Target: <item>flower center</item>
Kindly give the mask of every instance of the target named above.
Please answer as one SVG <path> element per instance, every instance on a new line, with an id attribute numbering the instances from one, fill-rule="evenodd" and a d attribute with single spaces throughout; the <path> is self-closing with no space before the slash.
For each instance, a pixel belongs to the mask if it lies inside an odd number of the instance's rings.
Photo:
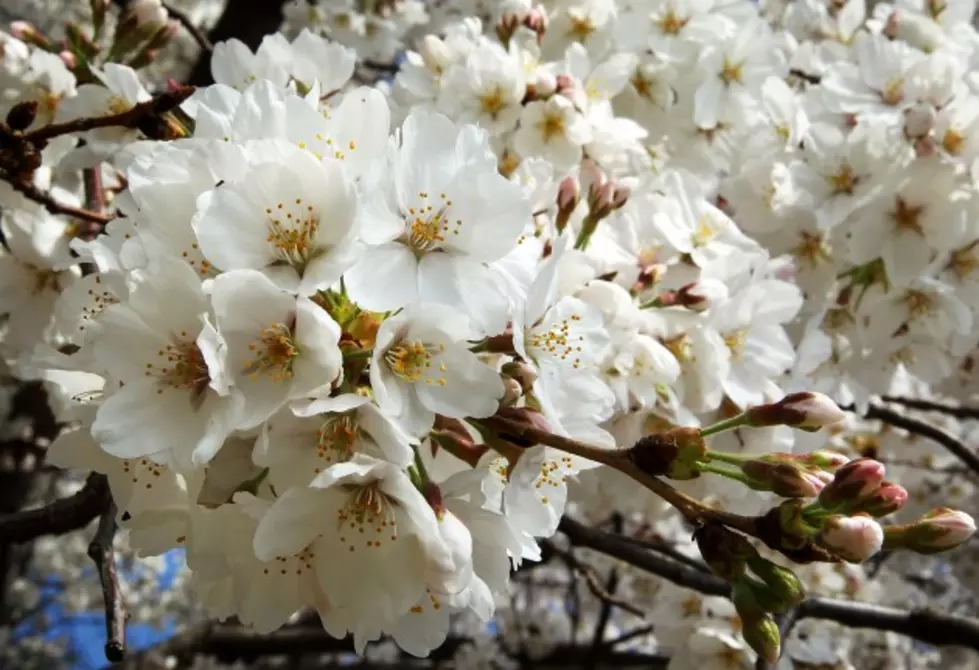
<path id="1" fill-rule="evenodd" d="M 243 372 L 256 380 L 263 375 L 271 378 L 273 382 L 278 382 L 291 377 L 293 373 L 293 365 L 300 352 L 298 347 L 293 338 L 292 328 L 282 323 L 275 323 L 262 329 L 258 339 L 247 346 L 255 358 L 244 367 Z"/>
<path id="2" fill-rule="evenodd" d="M 268 233 L 266 239 L 283 261 L 300 269 L 304 268 L 313 255 L 315 239 L 320 222 L 319 216 L 315 214 L 312 205 L 302 206 L 302 198 L 296 198 L 293 206 L 286 207 L 284 203 L 277 203 L 275 208 L 266 208 Z"/>
<path id="3" fill-rule="evenodd" d="M 570 19 L 570 25 L 568 35 L 580 41 L 584 41 L 595 31 L 596 27 L 588 16 L 582 16 L 571 14 Z"/>
<path id="4" fill-rule="evenodd" d="M 448 215 L 448 208 L 452 206 L 452 200 L 444 193 L 439 194 L 440 203 L 436 204 L 429 203 L 429 193 L 420 191 L 418 195 L 421 204 L 408 208 L 405 218 L 406 228 L 405 234 L 401 237 L 401 241 L 412 249 L 418 257 L 426 253 L 439 249 L 445 242 L 448 235 L 459 235 L 463 223 L 461 219 L 456 219 L 453 224 Z"/>
<path id="5" fill-rule="evenodd" d="M 793 254 L 798 258 L 805 261 L 814 266 L 829 259 L 829 250 L 822 237 L 818 235 L 811 234 L 805 231 L 801 231 L 799 244 L 793 249 Z"/>
<path id="6" fill-rule="evenodd" d="M 886 105 L 891 106 L 895 106 L 903 100 L 904 96 L 904 90 L 903 92 L 904 83 L 903 79 L 896 79 L 887 83 L 880 93 L 881 101 Z"/>
<path id="7" fill-rule="evenodd" d="M 678 361 L 683 362 L 688 362 L 693 360 L 693 351 L 692 344 L 687 334 L 683 333 L 675 337 L 663 341 L 664 346 L 671 352 Z"/>
<path id="8" fill-rule="evenodd" d="M 356 552 L 356 545 L 362 542 L 367 548 L 377 548 L 382 546 L 382 538 L 397 541 L 397 522 L 394 512 L 394 504 L 380 489 L 377 482 L 352 488 L 346 503 L 337 512 L 338 531 L 340 542 L 348 546 L 350 552 Z"/>
<path id="9" fill-rule="evenodd" d="M 833 189 L 833 194 L 843 194 L 852 195 L 854 188 L 858 182 L 858 178 L 854 173 L 853 169 L 849 165 L 843 164 L 838 171 L 829 177 L 830 184 Z"/>
<path id="10" fill-rule="evenodd" d="M 724 334 L 723 340 L 730 351 L 732 360 L 739 360 L 742 354 L 747 334 L 747 330 L 738 330 L 725 335 Z"/>
<path id="11" fill-rule="evenodd" d="M 131 105 L 119 96 L 114 95 L 109 98 L 107 105 L 109 113 L 113 115 L 127 112 L 133 107 Z"/>
<path id="12" fill-rule="evenodd" d="M 687 23 L 689 19 L 680 19 L 673 9 L 669 9 L 664 16 L 657 21 L 657 24 L 663 34 L 668 35 L 678 35 L 683 28 Z"/>
<path id="13" fill-rule="evenodd" d="M 959 279 L 963 279 L 974 272 L 979 266 L 979 257 L 975 254 L 976 245 L 974 244 L 965 248 L 959 249 L 953 252 L 948 266 L 956 275 Z"/>
<path id="14" fill-rule="evenodd" d="M 931 296 L 923 291 L 909 290 L 904 297 L 904 302 L 908 310 L 909 314 L 912 318 L 922 316 L 931 313 L 935 307 L 934 302 Z"/>
<path id="15" fill-rule="evenodd" d="M 544 143 L 548 143 L 555 138 L 562 137 L 565 133 L 565 122 L 563 117 L 560 113 L 548 112 L 541 121 L 537 123 L 537 128 L 543 139 Z"/>
<path id="16" fill-rule="evenodd" d="M 952 155 L 957 155 L 961 153 L 965 146 L 965 137 L 955 129 L 950 128 L 944 132 L 942 139 L 942 146 L 945 151 Z"/>
<path id="17" fill-rule="evenodd" d="M 431 377 L 431 373 L 433 353 L 442 353 L 446 348 L 443 344 L 433 345 L 418 341 L 401 341 L 389 349 L 384 355 L 384 361 L 396 377 L 410 383 L 416 383 L 423 380 L 427 384 L 438 384 L 443 386 L 447 383 L 444 377 Z M 439 372 L 445 372 L 446 368 L 444 363 L 439 363 Z"/>
<path id="18" fill-rule="evenodd" d="M 503 110 L 506 104 L 504 98 L 501 88 L 498 86 L 491 91 L 480 96 L 480 105 L 483 113 L 495 119 L 499 113 Z"/>
<path id="19" fill-rule="evenodd" d="M 581 315 L 573 314 L 554 324 L 547 330 L 535 330 L 529 339 L 528 345 L 535 352 L 565 361 L 570 361 L 575 369 L 581 367 L 581 357 L 582 348 L 580 344 L 584 339 L 584 335 L 577 335 L 572 332 L 573 325 L 581 320 Z"/>
<path id="20" fill-rule="evenodd" d="M 741 83 L 743 63 L 733 63 L 725 59 L 719 77 L 725 85 L 729 85 L 733 83 Z"/>
<path id="21" fill-rule="evenodd" d="M 902 198 L 897 197 L 895 209 L 890 213 L 890 217 L 894 223 L 895 228 L 899 231 L 911 231 L 923 236 L 923 231 L 919 219 L 924 210 L 924 206 L 912 206 Z"/>
<path id="22" fill-rule="evenodd" d="M 326 419 L 318 431 L 317 454 L 319 458 L 329 463 L 348 461 L 353 455 L 358 429 L 355 416 L 348 414 L 342 414 Z"/>
<path id="23" fill-rule="evenodd" d="M 144 376 L 157 378 L 161 386 L 168 386 L 175 389 L 191 391 L 194 397 L 201 397 L 206 390 L 210 381 L 208 366 L 202 352 L 194 340 L 189 340 L 187 331 L 180 331 L 180 340 L 167 344 L 156 352 L 160 363 L 146 363 Z M 162 393 L 164 388 L 159 388 L 157 392 Z"/>

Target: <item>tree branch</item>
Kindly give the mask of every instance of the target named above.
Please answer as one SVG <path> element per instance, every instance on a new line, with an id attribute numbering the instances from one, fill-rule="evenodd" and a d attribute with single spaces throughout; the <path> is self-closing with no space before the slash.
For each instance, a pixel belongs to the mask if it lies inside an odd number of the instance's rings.
<path id="1" fill-rule="evenodd" d="M 979 650 L 979 620 L 971 618 L 939 613 L 926 609 L 906 610 L 827 598 L 808 597 L 796 608 L 795 619 L 813 618 L 833 621 L 850 627 L 873 629 L 898 633 L 934 645 L 954 645 Z M 589 527 L 568 517 L 563 517 L 558 529 L 567 535 L 574 544 L 601 552 L 687 588 L 709 595 L 730 597 L 730 586 L 719 577 L 702 572 L 641 549 L 619 536 Z"/>
<path id="2" fill-rule="evenodd" d="M 44 206 L 47 211 L 56 215 L 64 215 L 76 219 L 100 225 L 106 224 L 116 217 L 90 210 L 58 202 L 48 193 L 39 189 L 30 182 L 10 178 L 6 180 L 15 190 L 31 200 Z"/>
<path id="3" fill-rule="evenodd" d="M 979 474 L 979 454 L 959 440 L 945 431 L 924 421 L 912 418 L 878 405 L 870 404 L 866 413 L 863 414 L 864 418 L 881 421 L 886 424 L 903 429 L 913 434 L 928 438 L 944 447 L 963 462 L 974 472 Z M 858 413 L 853 405 L 840 407 L 846 411 Z"/>
<path id="4" fill-rule="evenodd" d="M 195 92 L 195 87 L 185 87 L 180 89 L 164 92 L 147 101 L 137 104 L 128 110 L 120 113 L 95 117 L 84 117 L 60 123 L 52 123 L 24 135 L 23 139 L 39 147 L 52 138 L 67 134 L 84 132 L 100 128 L 119 127 L 138 128 L 143 122 L 152 117 L 159 117 L 177 108 Z"/>
<path id="5" fill-rule="evenodd" d="M 915 410 L 935 412 L 961 419 L 966 419 L 979 420 L 979 408 L 959 406 L 949 404 L 930 400 L 897 396 L 881 396 L 881 400 L 885 402 L 897 404 Z"/>
<path id="6" fill-rule="evenodd" d="M 124 601 L 120 593 L 118 576 L 116 571 L 115 554 L 113 544 L 116 531 L 116 506 L 110 499 L 103 512 L 95 535 L 88 547 L 88 554 L 95 564 L 98 571 L 103 593 L 106 623 L 107 641 L 105 647 L 105 658 L 111 662 L 119 662 L 125 658 L 126 625 L 127 615 Z"/>
<path id="7" fill-rule="evenodd" d="M 213 45 L 205 32 L 193 22 L 188 14 L 168 2 L 164 2 L 162 5 L 169 15 L 178 21 L 191 35 L 199 45 L 203 53 L 210 54 L 213 50 Z"/>
<path id="8" fill-rule="evenodd" d="M 102 475 L 92 473 L 88 477 L 83 488 L 68 498 L 61 499 L 41 508 L 0 515 L 0 544 L 28 542 L 44 535 L 59 535 L 83 528 L 102 513 L 111 498 L 106 478 Z"/>

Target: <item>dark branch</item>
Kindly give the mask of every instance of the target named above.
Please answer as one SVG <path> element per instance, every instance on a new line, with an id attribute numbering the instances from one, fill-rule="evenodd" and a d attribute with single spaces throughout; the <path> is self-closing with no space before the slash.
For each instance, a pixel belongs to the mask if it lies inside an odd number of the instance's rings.
<path id="1" fill-rule="evenodd" d="M 979 650 L 979 620 L 966 617 L 944 614 L 925 609 L 906 610 L 826 598 L 809 597 L 796 608 L 795 619 L 813 618 L 833 621 L 850 627 L 874 629 L 898 633 L 935 645 L 957 645 Z M 662 577 L 676 584 L 710 595 L 729 597 L 730 587 L 724 580 L 711 574 L 707 574 L 640 548 L 620 536 L 586 526 L 565 516 L 558 527 L 577 546 L 590 548 Z"/>
<path id="2" fill-rule="evenodd" d="M 124 601 L 120 592 L 119 581 L 116 570 L 115 555 L 113 544 L 116 531 L 116 506 L 110 499 L 102 514 L 96 533 L 88 547 L 88 554 L 95 564 L 98 571 L 102 589 L 106 619 L 107 641 L 105 647 L 105 656 L 108 661 L 115 663 L 123 660 L 125 656 L 127 614 Z"/>
<path id="3" fill-rule="evenodd" d="M 116 217 L 58 202 L 48 193 L 39 189 L 29 182 L 9 178 L 8 183 L 17 191 L 29 199 L 44 206 L 46 210 L 52 214 L 68 216 L 72 218 L 100 225 L 106 224 Z"/>
<path id="4" fill-rule="evenodd" d="M 880 399 L 886 402 L 901 405 L 910 409 L 940 413 L 960 419 L 966 419 L 979 420 L 979 408 L 971 407 L 966 407 L 929 400 L 896 396 L 882 396 Z"/>
<path id="5" fill-rule="evenodd" d="M 108 483 L 104 476 L 93 473 L 89 475 L 83 488 L 68 498 L 61 499 L 41 508 L 0 515 L 0 544 L 27 542 L 46 535 L 59 535 L 83 528 L 102 513 L 110 499 Z"/>
<path id="6" fill-rule="evenodd" d="M 166 92 L 156 96 L 150 100 L 140 103 L 121 113 L 95 117 L 85 117 L 44 126 L 23 136 L 25 140 L 41 148 L 50 139 L 66 134 L 79 133 L 101 128 L 113 127 L 142 128 L 147 120 L 158 119 L 163 115 L 177 108 L 193 94 L 195 90 L 192 86 Z"/>
<path id="7" fill-rule="evenodd" d="M 205 32 L 193 22 L 187 13 L 177 8 L 171 3 L 162 3 L 164 8 L 168 14 L 177 20 L 192 36 L 198 44 L 203 52 L 208 54 L 213 51 L 213 45 Z"/>
<path id="8" fill-rule="evenodd" d="M 897 412 L 878 405 L 869 404 L 867 412 L 862 415 L 868 419 L 879 420 L 886 424 L 903 429 L 913 434 L 928 438 L 944 447 L 963 462 L 975 473 L 979 473 L 979 455 L 955 437 L 943 430 L 926 422 L 903 415 Z M 845 411 L 858 412 L 853 405 L 840 407 Z"/>

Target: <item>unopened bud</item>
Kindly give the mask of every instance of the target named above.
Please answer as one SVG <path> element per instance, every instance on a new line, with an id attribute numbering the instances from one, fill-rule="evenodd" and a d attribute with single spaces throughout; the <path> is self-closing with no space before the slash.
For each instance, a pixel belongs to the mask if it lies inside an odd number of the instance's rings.
<path id="1" fill-rule="evenodd" d="M 504 386 L 504 393 L 499 402 L 501 407 L 510 407 L 516 404 L 523 395 L 523 391 L 519 382 L 511 377 L 504 377 L 502 381 Z"/>
<path id="2" fill-rule="evenodd" d="M 759 556 L 749 559 L 748 565 L 751 569 L 765 584 L 770 591 L 779 601 L 784 611 L 800 603 L 805 597 L 805 589 L 796 574 L 791 570 Z"/>
<path id="3" fill-rule="evenodd" d="M 777 624 L 771 616 L 767 615 L 746 619 L 742 616 L 742 635 L 745 641 L 766 663 L 773 665 L 777 663 L 781 654 L 781 641 L 780 632 Z"/>
<path id="4" fill-rule="evenodd" d="M 537 36 L 538 42 L 541 41 L 547 28 L 547 13 L 541 8 L 533 8 L 525 14 L 523 21 L 523 25 L 533 31 Z"/>
<path id="5" fill-rule="evenodd" d="M 433 456 L 440 447 L 472 467 L 476 467 L 489 447 L 485 445 L 475 443 L 463 423 L 456 419 L 451 419 L 437 415 L 434 428 L 431 434 L 432 440 Z"/>
<path id="6" fill-rule="evenodd" d="M 829 450 L 817 450 L 809 453 L 798 455 L 800 461 L 808 465 L 830 472 L 834 472 L 851 461 L 849 458 L 841 453 Z"/>
<path id="7" fill-rule="evenodd" d="M 513 35 L 520 23 L 520 18 L 514 11 L 506 11 L 502 16 L 495 26 L 496 35 L 498 39 L 504 46 L 508 44 Z"/>
<path id="8" fill-rule="evenodd" d="M 24 131 L 28 129 L 35 120 L 38 108 L 38 102 L 34 100 L 29 100 L 16 104 L 11 108 L 6 117 L 6 122 L 10 129 L 14 131 Z"/>
<path id="9" fill-rule="evenodd" d="M 742 464 L 742 470 L 752 481 L 750 485 L 757 490 L 764 490 L 771 491 L 782 497 L 791 498 L 807 498 L 817 496 L 826 484 L 816 475 L 805 471 L 794 463 L 774 463 L 761 460 L 751 460 Z"/>
<path id="10" fill-rule="evenodd" d="M 169 44 L 172 39 L 176 36 L 179 31 L 179 23 L 173 19 L 165 23 L 154 35 L 145 48 L 158 50 L 163 48 Z"/>
<path id="11" fill-rule="evenodd" d="M 810 432 L 814 432 L 822 428 L 842 421 L 846 415 L 828 396 L 814 392 L 800 392 L 790 394 L 775 403 L 752 407 L 745 411 L 746 425 L 758 427 L 786 425 Z"/>
<path id="12" fill-rule="evenodd" d="M 67 69 L 74 70 L 78 65 L 77 57 L 70 51 L 64 50 L 59 53 L 58 56 Z"/>
<path id="13" fill-rule="evenodd" d="M 922 554 L 936 554 L 957 547 L 970 539 L 977 529 L 973 517 L 964 512 L 947 508 L 939 508 L 932 511 L 914 523 L 903 526 L 893 526 L 885 529 L 886 549 L 907 549 Z"/>
<path id="14" fill-rule="evenodd" d="M 869 458 L 862 458 L 850 462 L 838 469 L 835 474 L 833 481 L 820 492 L 819 501 L 825 508 L 832 509 L 842 506 L 856 504 L 867 498 L 876 492 L 884 481 L 886 470 L 884 464 Z"/>
<path id="15" fill-rule="evenodd" d="M 626 453 L 638 468 L 648 475 L 663 476 L 678 480 L 692 479 L 701 476 L 695 464 L 704 459 L 707 452 L 706 443 L 698 428 L 679 427 L 663 433 L 644 436 Z"/>
<path id="16" fill-rule="evenodd" d="M 10 24 L 10 31 L 13 36 L 22 41 L 49 51 L 53 46 L 52 41 L 45 35 L 38 30 L 32 23 L 25 21 L 15 21 Z"/>
<path id="17" fill-rule="evenodd" d="M 578 182 L 574 175 L 569 175 L 560 182 L 557 195 L 557 205 L 558 209 L 555 219 L 555 227 L 560 234 L 567 226 L 574 211 L 578 204 L 580 198 Z"/>
<path id="18" fill-rule="evenodd" d="M 572 98 L 577 87 L 576 84 L 575 79 L 565 74 L 557 74 L 555 80 L 555 88 L 554 93 L 557 95 L 561 95 Z"/>
<path id="19" fill-rule="evenodd" d="M 696 281 L 683 286 L 677 291 L 677 304 L 696 312 L 704 311 L 713 305 L 726 300 L 729 294 L 727 287 L 724 283 L 713 279 L 708 278 Z"/>
<path id="20" fill-rule="evenodd" d="M 855 511 L 863 512 L 875 517 L 884 517 L 897 511 L 905 505 L 908 499 L 908 491 L 899 485 L 891 482 L 884 482 L 877 490 L 854 507 Z"/>
<path id="21" fill-rule="evenodd" d="M 124 21 L 132 21 L 135 28 L 143 30 L 147 33 L 155 32 L 166 23 L 169 15 L 159 0 L 132 0 L 127 5 Z"/>
<path id="22" fill-rule="evenodd" d="M 533 367 L 525 363 L 521 362 L 512 361 L 502 365 L 502 370 L 503 374 L 519 383 L 522 393 L 526 394 L 531 392 L 537 379 L 537 373 Z"/>
<path id="23" fill-rule="evenodd" d="M 424 498 L 435 513 L 436 517 L 440 520 L 446 512 L 441 491 L 437 485 L 431 482 L 424 482 L 422 491 Z"/>
<path id="24" fill-rule="evenodd" d="M 884 539 L 884 532 L 880 525 L 869 515 L 859 514 L 852 516 L 833 515 L 824 521 L 822 530 L 816 538 L 817 543 L 845 561 L 852 563 L 862 563 L 878 552 L 882 547 Z"/>
<path id="25" fill-rule="evenodd" d="M 904 131 L 908 138 L 921 138 L 929 135 L 934 125 L 937 115 L 937 113 L 933 105 L 925 102 L 917 102 L 905 111 Z"/>
<path id="26" fill-rule="evenodd" d="M 696 531 L 694 536 L 701 554 L 704 560 L 713 572 L 727 581 L 734 583 L 744 574 L 749 560 L 758 556 L 757 551 L 747 538 L 718 524 L 707 524 Z"/>
<path id="27" fill-rule="evenodd" d="M 438 72 L 444 69 L 444 67 L 452 58 L 450 50 L 441 39 L 434 35 L 427 35 L 422 39 L 419 52 L 427 69 L 433 72 Z"/>
<path id="28" fill-rule="evenodd" d="M 501 407 L 494 415 L 515 423 L 528 425 L 542 431 L 551 432 L 553 429 L 543 414 L 527 407 Z M 512 434 L 504 428 L 497 431 L 498 437 L 520 447 L 527 448 L 534 446 L 536 441 Z M 491 422 L 492 418 L 486 421 Z"/>

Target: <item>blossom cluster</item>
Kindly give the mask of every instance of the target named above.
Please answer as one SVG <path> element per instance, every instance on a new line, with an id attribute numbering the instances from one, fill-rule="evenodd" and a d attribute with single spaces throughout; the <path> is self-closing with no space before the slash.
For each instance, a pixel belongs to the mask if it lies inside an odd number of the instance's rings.
<path id="1" fill-rule="evenodd" d="M 764 541 L 790 556 L 789 539 L 825 557 L 859 563 L 886 546 L 928 553 L 965 542 L 975 529 L 969 515 L 944 508 L 969 503 L 971 484 L 951 493 L 925 470 L 892 484 L 868 447 L 868 438 L 823 395 L 860 410 L 877 395 L 951 388 L 978 348 L 979 266 L 976 41 L 972 2 L 878 4 L 869 17 L 863 1 L 785 3 L 584 0 L 546 2 L 384 3 L 365 13 L 350 3 L 290 3 L 285 26 L 253 50 L 235 39 L 215 45 L 210 63 L 214 84 L 193 91 L 172 85 L 179 106 L 148 122 L 73 129 L 38 143 L 38 164 L 0 163 L 4 254 L 0 256 L 0 312 L 7 314 L 0 350 L 20 376 L 45 379 L 73 429 L 53 442 L 46 457 L 54 465 L 106 473 L 130 545 L 145 557 L 184 547 L 196 597 L 209 614 L 272 632 L 299 609 L 314 608 L 331 635 L 353 635 L 358 650 L 384 635 L 420 657 L 442 644 L 457 613 L 487 622 L 510 589 L 510 570 L 542 556 L 538 538 L 552 537 L 565 510 L 597 522 L 614 511 L 682 538 L 676 515 L 595 453 L 628 454 L 647 475 L 666 476 L 687 492 L 737 511 L 778 517 L 778 538 Z M 29 26 L 0 37 L 0 105 L 10 137 L 25 141 L 61 124 L 148 109 L 160 96 L 138 72 L 173 31 L 160 4 L 143 0 L 120 21 L 107 57 L 82 43 L 60 54 Z M 738 628 L 699 618 L 675 667 L 706 667 L 708 656 L 751 662 L 747 645 L 772 660 L 771 618 L 754 588 L 784 586 L 783 568 L 726 536 L 699 537 L 699 549 L 711 568 L 734 584 Z M 513 432 L 528 427 L 596 450 L 571 452 Z M 876 519 L 904 507 L 926 517 L 885 531 Z M 391 78 L 366 85 L 362 77 L 407 49 Z M 36 190 L 63 204 L 62 212 L 30 196 Z M 98 213 L 85 222 L 63 208 Z M 833 423 L 833 435 L 806 432 Z"/>

